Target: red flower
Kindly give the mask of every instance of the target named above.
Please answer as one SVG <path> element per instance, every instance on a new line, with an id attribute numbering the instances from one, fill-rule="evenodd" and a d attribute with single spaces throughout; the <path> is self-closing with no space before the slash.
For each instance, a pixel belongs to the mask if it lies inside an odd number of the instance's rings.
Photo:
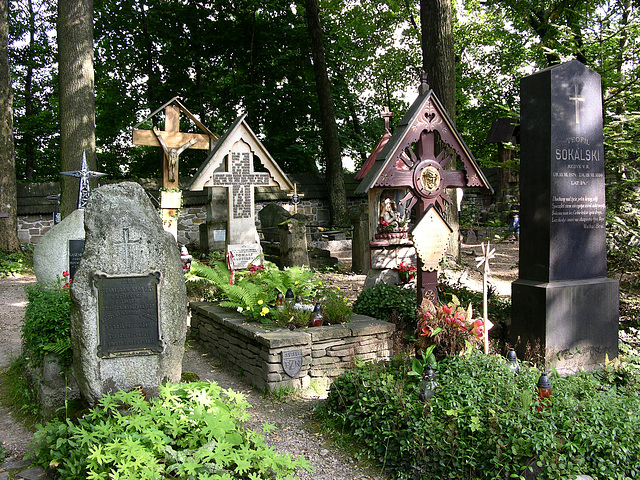
<path id="1" fill-rule="evenodd" d="M 65 271 L 62 273 L 63 277 L 67 277 L 69 276 L 69 272 L 67 271 Z"/>
<path id="2" fill-rule="evenodd" d="M 379 223 L 383 226 L 388 226 L 389 224 L 390 223 L 384 220 L 383 220 Z"/>
<path id="3" fill-rule="evenodd" d="M 455 309 L 451 306 L 445 305 L 442 306 L 442 310 L 445 314 L 449 315 L 453 314 L 454 310 Z"/>

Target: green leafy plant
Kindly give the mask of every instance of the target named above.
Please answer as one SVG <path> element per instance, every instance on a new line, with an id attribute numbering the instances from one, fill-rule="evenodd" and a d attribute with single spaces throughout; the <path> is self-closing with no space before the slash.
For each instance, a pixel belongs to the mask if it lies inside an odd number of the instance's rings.
<path id="1" fill-rule="evenodd" d="M 281 270 L 269 262 L 265 262 L 265 268 L 235 272 L 233 283 L 231 281 L 231 273 L 221 261 L 208 266 L 194 261 L 187 277 L 188 281 L 207 282 L 213 287 L 213 291 L 205 299 L 219 302 L 221 306 L 233 308 L 252 320 L 269 323 L 275 323 L 281 326 L 292 327 L 308 326 L 309 313 L 291 308 L 278 309 L 275 304 L 278 293 L 283 293 L 290 289 L 296 298 L 300 297 L 312 305 L 316 302 L 325 302 L 325 319 L 330 323 L 338 323 L 346 321 L 350 315 L 350 308 L 341 294 L 334 289 L 329 289 L 320 281 L 316 281 L 312 271 L 304 267 L 293 267 Z"/>
<path id="2" fill-rule="evenodd" d="M 45 355 L 49 353 L 54 353 L 59 356 L 59 363 L 64 367 L 70 366 L 72 361 L 72 353 L 70 339 L 70 323 L 71 301 L 68 284 L 61 285 L 64 280 L 59 280 L 57 284 L 47 284 L 35 283 L 26 287 L 28 304 L 25 310 L 25 317 L 22 329 L 22 337 L 24 341 L 24 354 L 33 365 L 41 366 Z"/>
<path id="3" fill-rule="evenodd" d="M 338 288 L 334 288 L 332 289 L 327 289 L 321 299 L 324 319 L 324 323 L 330 325 L 343 323 L 349 321 L 353 313 L 353 310 L 346 297 L 341 294 Z"/>
<path id="4" fill-rule="evenodd" d="M 353 305 L 354 312 L 359 314 L 366 315 L 382 320 L 389 321 L 396 321 L 399 329 L 406 330 L 410 335 L 415 327 L 416 313 L 416 301 L 417 295 L 416 290 L 410 289 L 404 289 L 394 285 L 382 284 L 378 284 L 360 293 Z"/>
<path id="5" fill-rule="evenodd" d="M 25 423 L 26 426 L 30 428 L 40 419 L 40 407 L 36 391 L 32 385 L 30 377 L 26 374 L 27 366 L 27 362 L 22 356 L 13 360 L 9 366 L 0 373 L 0 399 L 3 406 L 10 409 L 14 415 Z"/>
<path id="6" fill-rule="evenodd" d="M 4 250 L 0 250 L 0 278 L 6 277 L 10 275 L 31 273 L 32 269 L 32 250 L 30 246 L 23 246 L 20 251 L 10 252 Z"/>
<path id="7" fill-rule="evenodd" d="M 103 397 L 97 406 L 75 423 L 69 420 L 52 422 L 37 429 L 30 454 L 36 464 L 54 471 L 59 476 L 68 480 L 117 478 L 158 480 L 164 478 L 178 478 L 186 480 L 217 479 L 232 479 L 291 478 L 298 468 L 310 469 L 305 459 L 278 454 L 265 445 L 261 434 L 243 427 L 241 423 L 248 419 L 247 404 L 243 394 L 230 390 L 223 390 L 214 382 L 201 382 L 184 384 L 168 384 L 161 387 L 159 396 L 148 402 L 139 391 L 121 392 Z"/>
<path id="8" fill-rule="evenodd" d="M 452 356 L 439 361 L 436 369 L 438 388 L 436 395 L 425 403 L 420 401 L 415 372 L 425 365 L 405 357 L 386 363 L 363 365 L 342 375 L 331 386 L 327 400 L 318 413 L 324 424 L 345 434 L 362 446 L 368 457 L 377 461 L 394 478 L 523 478 L 524 472 L 534 464 L 540 469 L 539 479 L 569 478 L 584 473 L 603 478 L 636 478 L 640 473 L 640 446 L 636 440 L 640 434 L 640 398 L 635 387 L 620 384 L 615 377 L 604 379 L 598 374 L 584 372 L 566 377 L 552 376 L 551 402 L 541 409 L 535 387 L 540 371 L 524 363 L 518 376 L 509 371 L 504 358 L 496 355 L 485 355 L 476 351 L 466 357 Z"/>

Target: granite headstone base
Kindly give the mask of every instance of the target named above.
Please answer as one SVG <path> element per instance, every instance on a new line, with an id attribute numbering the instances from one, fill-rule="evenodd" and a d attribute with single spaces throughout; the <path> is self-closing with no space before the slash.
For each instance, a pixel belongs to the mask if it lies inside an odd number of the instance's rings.
<path id="1" fill-rule="evenodd" d="M 226 222 L 209 222 L 200 224 L 199 229 L 200 250 L 202 253 L 209 254 L 217 250 L 224 250 L 226 246 Z"/>
<path id="2" fill-rule="evenodd" d="M 581 368 L 591 370 L 599 368 L 604 362 L 606 354 L 611 359 L 618 355 L 618 335 L 619 285 L 617 281 L 606 278 L 550 282 L 546 283 L 519 279 L 512 283 L 512 315 L 511 336 L 513 344 L 518 343 L 518 353 L 521 359 L 528 342 L 533 347 L 538 339 L 544 351 L 547 367 L 551 364 L 561 373 L 572 373 Z"/>

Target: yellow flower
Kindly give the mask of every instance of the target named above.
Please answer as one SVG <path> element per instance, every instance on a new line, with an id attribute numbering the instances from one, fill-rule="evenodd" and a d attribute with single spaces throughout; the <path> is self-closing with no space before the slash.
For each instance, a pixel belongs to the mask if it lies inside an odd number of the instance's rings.
<path id="1" fill-rule="evenodd" d="M 322 281 L 318 281 L 318 285 L 321 286 L 322 285 Z"/>
<path id="2" fill-rule="evenodd" d="M 297 285 L 300 283 L 297 279 L 294 284 Z"/>
<path id="3" fill-rule="evenodd" d="M 269 309 L 267 307 L 263 307 L 260 313 L 261 316 L 264 316 L 268 314 L 269 313 Z"/>
<path id="4" fill-rule="evenodd" d="M 257 305 L 263 305 L 264 301 L 263 303 L 263 300 L 259 300 L 257 303 L 259 304 Z"/>

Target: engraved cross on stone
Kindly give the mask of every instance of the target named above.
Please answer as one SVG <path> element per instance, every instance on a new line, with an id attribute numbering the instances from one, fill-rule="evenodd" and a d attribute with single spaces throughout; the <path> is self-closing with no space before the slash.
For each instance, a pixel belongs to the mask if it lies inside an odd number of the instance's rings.
<path id="1" fill-rule="evenodd" d="M 254 199 L 254 186 L 268 186 L 270 177 L 268 173 L 252 172 L 252 155 L 250 151 L 240 152 L 236 151 L 232 151 L 229 156 L 228 172 L 221 172 L 212 174 L 212 182 L 213 186 L 224 186 L 229 189 L 230 197 L 229 196 L 231 218 L 238 219 L 244 219 L 252 217 Z"/>
<path id="2" fill-rule="evenodd" d="M 572 97 L 570 94 L 569 98 L 570 100 L 575 102 L 575 121 L 576 125 L 580 124 L 580 103 L 585 101 L 585 100 L 584 96 L 578 95 L 578 86 L 576 85 L 575 84 L 574 89 L 575 94 Z"/>
<path id="3" fill-rule="evenodd" d="M 114 242 L 115 245 L 124 248 L 125 257 L 127 270 L 130 271 L 133 269 L 132 254 L 133 253 L 130 247 L 137 245 L 137 246 L 141 246 L 141 239 L 133 240 L 130 237 L 130 228 L 126 227 L 122 229 L 122 234 L 123 242 Z"/>

